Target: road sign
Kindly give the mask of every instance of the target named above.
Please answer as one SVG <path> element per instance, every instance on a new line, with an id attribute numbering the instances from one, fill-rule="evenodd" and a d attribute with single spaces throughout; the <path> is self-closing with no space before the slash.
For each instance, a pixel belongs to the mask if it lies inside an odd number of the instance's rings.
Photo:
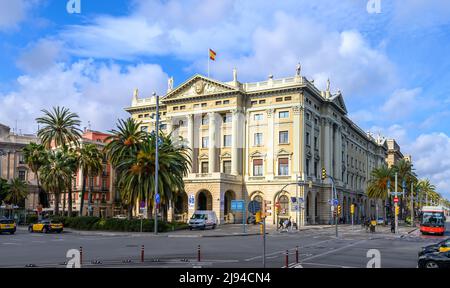
<path id="1" fill-rule="evenodd" d="M 336 206 L 338 205 L 338 199 L 333 199 L 333 205 Z"/>
<path id="2" fill-rule="evenodd" d="M 244 209 L 244 201 L 242 200 L 231 200 L 231 210 L 234 211 L 243 211 Z"/>
<path id="3" fill-rule="evenodd" d="M 299 203 L 303 203 L 304 201 L 304 199 L 300 197 L 299 196 L 298 201 Z"/>
<path id="4" fill-rule="evenodd" d="M 189 194 L 188 203 L 190 209 L 191 207 L 191 209 L 195 207 L 195 197 L 192 193 L 190 196 Z"/>
<path id="5" fill-rule="evenodd" d="M 300 209 L 299 204 L 292 204 L 291 206 L 291 210 L 294 212 L 299 212 Z"/>
<path id="6" fill-rule="evenodd" d="M 398 197 L 395 197 L 394 199 L 394 203 L 398 203 Z"/>
<path id="7" fill-rule="evenodd" d="M 160 195 L 158 192 L 155 197 L 156 204 L 159 204 L 160 202 Z"/>
<path id="8" fill-rule="evenodd" d="M 255 214 L 260 211 L 261 211 L 261 203 L 257 201 L 253 200 L 254 201 L 250 201 L 248 205 L 248 211 L 254 214 Z"/>

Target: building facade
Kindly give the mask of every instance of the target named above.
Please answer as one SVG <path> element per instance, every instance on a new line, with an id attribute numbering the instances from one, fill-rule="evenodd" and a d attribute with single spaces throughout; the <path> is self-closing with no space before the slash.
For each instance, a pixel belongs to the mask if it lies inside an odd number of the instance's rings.
<path id="1" fill-rule="evenodd" d="M 326 91 L 320 91 L 313 82 L 300 75 L 299 67 L 293 77 L 275 79 L 271 76 L 265 81 L 253 83 L 238 82 L 236 69 L 233 73 L 233 79 L 229 82 L 222 82 L 199 75 L 195 75 L 177 87 L 173 87 L 173 78 L 169 79 L 167 93 L 160 97 L 161 130 L 171 134 L 173 138 L 189 148 L 192 164 L 189 175 L 184 179 L 186 194 L 179 195 L 172 207 L 176 220 L 185 220 L 196 210 L 214 210 L 221 222 L 242 221 L 242 215 L 231 210 L 231 200 L 242 199 L 246 202 L 268 200 L 272 202 L 273 212 L 266 222 L 274 224 L 281 219 L 291 218 L 301 224 L 328 224 L 332 218 L 329 201 L 331 197 L 331 184 L 328 179 L 324 181 L 320 177 L 322 166 L 335 180 L 339 202 L 342 207 L 342 221 L 350 221 L 350 204 L 356 204 L 355 217 L 375 215 L 374 206 L 365 195 L 365 189 L 372 169 L 383 164 L 387 156 L 387 147 L 386 143 L 367 134 L 348 118 L 342 92 L 331 93 L 329 82 Z M 153 131 L 156 97 L 140 99 L 136 90 L 133 97 L 131 107 L 126 108 L 133 118 L 141 122 L 141 130 Z M 299 197 L 302 202 L 298 212 L 293 210 L 292 197 Z M 296 186 L 297 179 L 303 179 L 307 185 Z"/>
<path id="2" fill-rule="evenodd" d="M 25 208 L 28 210 L 33 210 L 38 203 L 38 197 L 37 180 L 36 176 L 28 167 L 24 159 L 22 149 L 31 142 L 39 143 L 39 139 L 34 135 L 24 135 L 11 132 L 11 128 L 0 123 L 0 177 L 9 181 L 13 179 L 18 178 L 28 184 L 28 196 L 25 202 Z"/>

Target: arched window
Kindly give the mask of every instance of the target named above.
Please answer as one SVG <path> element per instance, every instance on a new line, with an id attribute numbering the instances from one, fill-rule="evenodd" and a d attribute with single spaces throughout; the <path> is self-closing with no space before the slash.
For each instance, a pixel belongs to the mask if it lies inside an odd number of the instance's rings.
<path id="1" fill-rule="evenodd" d="M 279 215 L 281 216 L 285 216 L 289 215 L 289 200 L 288 196 L 284 195 L 283 195 L 279 197 L 280 208 Z"/>

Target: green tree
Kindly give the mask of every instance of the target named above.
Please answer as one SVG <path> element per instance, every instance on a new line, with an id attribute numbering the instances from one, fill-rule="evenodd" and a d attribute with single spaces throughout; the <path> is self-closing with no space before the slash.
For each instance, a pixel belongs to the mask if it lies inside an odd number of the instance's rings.
<path id="1" fill-rule="evenodd" d="M 52 192 L 55 197 L 55 214 L 59 215 L 60 198 L 61 194 L 66 190 L 69 184 L 72 174 L 68 161 L 63 152 L 59 150 L 49 151 L 48 157 L 48 161 L 45 165 L 41 167 L 40 171 L 43 185 L 46 190 Z"/>
<path id="2" fill-rule="evenodd" d="M 28 195 L 28 188 L 26 183 L 18 178 L 13 178 L 15 179 L 12 179 L 8 186 L 8 189 L 4 198 L 4 202 L 8 204 L 20 206 L 22 206 L 23 202 L 24 202 Z"/>
<path id="3" fill-rule="evenodd" d="M 139 201 L 146 201 L 150 212 L 153 207 L 155 194 L 155 152 L 156 136 L 153 134 L 147 134 L 147 140 L 142 142 L 139 146 L 137 153 L 126 155 L 117 167 L 121 172 L 119 180 L 119 185 L 122 189 L 122 198 L 133 207 Z M 159 190 L 163 212 L 166 213 L 167 205 L 173 199 L 176 194 L 184 191 L 184 184 L 183 177 L 187 175 L 191 160 L 188 155 L 187 149 L 182 146 L 177 147 L 171 142 L 171 137 L 160 133 L 159 160 L 159 168 L 158 172 Z"/>
<path id="4" fill-rule="evenodd" d="M 32 142 L 28 144 L 23 148 L 24 158 L 26 163 L 32 172 L 36 175 L 38 190 L 38 203 L 44 207 L 49 207 L 48 197 L 47 193 L 43 190 L 41 188 L 39 174 L 39 170 L 47 161 L 47 153 L 43 145 L 37 144 Z"/>
<path id="5" fill-rule="evenodd" d="M 86 190 L 86 185 L 87 177 L 89 180 L 88 207 L 92 208 L 91 204 L 92 204 L 93 181 L 93 177 L 97 176 L 101 172 L 103 168 L 102 161 L 103 163 L 103 153 L 99 150 L 95 144 L 86 144 L 81 147 L 78 151 L 78 166 L 82 171 L 82 178 L 83 178 L 81 199 L 80 212 L 81 216 L 83 212 L 84 202 L 84 197 Z M 93 212 L 89 209 L 88 213 L 91 217 Z"/>
<path id="6" fill-rule="evenodd" d="M 371 178 L 368 183 L 367 194 L 369 198 L 385 199 L 389 196 L 387 194 L 388 186 L 388 181 L 391 181 L 393 177 L 393 170 L 385 165 L 379 167 L 372 170 L 371 174 Z"/>
<path id="7" fill-rule="evenodd" d="M 66 146 L 71 141 L 75 147 L 81 137 L 81 131 L 79 128 L 80 123 L 81 123 L 77 114 L 72 112 L 67 108 L 57 106 L 59 107 L 53 107 L 52 111 L 42 110 L 45 115 L 36 119 L 37 123 L 44 125 L 38 132 L 38 136 L 41 140 L 42 144 L 48 149 L 54 145 L 55 147 Z"/>
<path id="8" fill-rule="evenodd" d="M 68 149 L 67 148 L 63 150 L 64 156 L 66 158 L 66 162 L 69 170 L 70 170 L 71 176 L 68 180 L 69 182 L 67 187 L 68 201 L 68 216 L 71 217 L 72 215 L 73 198 L 72 196 L 73 178 L 76 174 L 78 170 L 79 164 L 79 160 L 77 152 L 76 151 L 78 150 L 72 148 Z M 64 202 L 65 204 L 65 200 L 64 198 Z"/>
<path id="9" fill-rule="evenodd" d="M 2 178 L 0 178 L 0 206 L 4 200 L 4 199 L 9 191 L 9 185 L 7 180 Z"/>

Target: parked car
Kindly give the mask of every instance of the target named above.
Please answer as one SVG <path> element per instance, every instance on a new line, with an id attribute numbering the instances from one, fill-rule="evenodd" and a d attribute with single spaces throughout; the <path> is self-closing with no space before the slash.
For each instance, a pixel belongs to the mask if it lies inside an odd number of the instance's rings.
<path id="1" fill-rule="evenodd" d="M 63 230 L 63 225 L 62 223 L 54 222 L 50 220 L 41 220 L 34 224 L 29 225 L 28 230 L 30 233 L 35 232 L 40 232 L 45 233 L 54 232 L 61 233 Z"/>
<path id="2" fill-rule="evenodd" d="M 215 230 L 217 223 L 217 219 L 216 215 L 214 211 L 206 210 L 197 210 L 199 211 L 195 211 L 188 223 L 189 225 L 189 229 L 191 230 L 195 228 L 206 229 L 204 228 L 210 227 Z"/>
<path id="3" fill-rule="evenodd" d="M 382 217 L 379 217 L 377 220 L 377 224 L 379 225 L 383 225 L 385 221 L 384 220 Z"/>
<path id="4" fill-rule="evenodd" d="M 422 248 L 420 252 L 419 250 L 418 256 L 420 257 L 424 255 L 429 253 L 440 252 L 450 252 L 450 238 L 447 239 L 442 241 L 435 244 L 430 245 L 423 247 Z"/>
<path id="5" fill-rule="evenodd" d="M 425 254 L 419 257 L 418 263 L 418 267 L 421 268 L 450 268 L 450 251 L 446 251 L 448 252 L 433 252 Z"/>
<path id="6" fill-rule="evenodd" d="M 7 217 L 3 217 L 1 218 L 0 219 L 0 233 L 6 232 L 12 234 L 14 234 L 16 231 L 16 224 L 15 220 L 6 218 Z"/>

